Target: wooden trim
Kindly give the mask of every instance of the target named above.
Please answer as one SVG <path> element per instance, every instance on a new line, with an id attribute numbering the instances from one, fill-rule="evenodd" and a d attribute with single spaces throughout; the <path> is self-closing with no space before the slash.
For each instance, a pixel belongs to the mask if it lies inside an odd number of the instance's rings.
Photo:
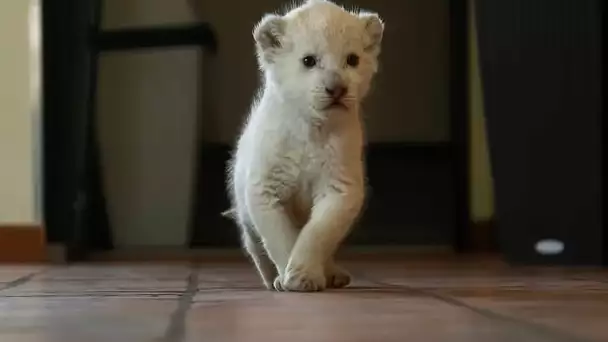
<path id="1" fill-rule="evenodd" d="M 45 231 L 41 225 L 0 225 L 0 263 L 19 263 L 23 262 L 28 263 L 47 262 L 46 244 Z"/>

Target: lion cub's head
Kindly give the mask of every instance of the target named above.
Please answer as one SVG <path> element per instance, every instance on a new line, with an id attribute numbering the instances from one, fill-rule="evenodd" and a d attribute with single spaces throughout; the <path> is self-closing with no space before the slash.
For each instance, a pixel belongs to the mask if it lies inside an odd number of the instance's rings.
<path id="1" fill-rule="evenodd" d="M 254 35 L 260 67 L 266 76 L 266 87 L 273 87 L 285 98 L 297 105 L 312 109 L 317 112 L 347 110 L 355 106 L 367 95 L 373 75 L 376 73 L 384 28 L 384 23 L 377 14 L 366 12 L 351 12 L 329 1 L 321 0 L 309 0 L 302 5 L 282 15 L 268 14 L 255 26 Z"/>

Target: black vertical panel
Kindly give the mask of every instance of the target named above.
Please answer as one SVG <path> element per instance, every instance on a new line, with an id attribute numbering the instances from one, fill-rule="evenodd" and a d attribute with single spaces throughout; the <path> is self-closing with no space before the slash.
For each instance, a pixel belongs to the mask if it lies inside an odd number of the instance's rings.
<path id="1" fill-rule="evenodd" d="M 600 62 L 601 60 L 602 74 L 601 87 L 602 91 L 606 89 L 606 77 L 607 73 L 604 61 L 605 55 L 605 45 L 604 41 L 608 27 L 606 20 L 606 3 L 600 1 L 601 19 L 602 23 L 601 24 L 602 29 L 601 36 L 602 43 Z M 608 226 L 602 216 L 603 238 L 603 261 L 604 265 L 608 265 Z M 605 152 L 606 138 L 604 120 L 601 118 L 602 123 L 601 127 L 602 131 L 602 146 L 601 157 L 603 161 L 605 158 Z M 601 110 L 601 117 L 604 118 L 606 111 L 605 101 L 602 97 Z M 602 176 L 602 195 L 601 193 L 602 208 L 603 210 L 603 203 L 605 191 L 605 183 Z M 600 164 L 603 169 L 603 162 Z"/>
<path id="2" fill-rule="evenodd" d="M 470 137 L 469 122 L 468 83 L 469 68 L 468 39 L 469 14 L 468 0 L 450 0 L 450 111 L 452 162 L 454 216 L 455 230 L 454 245 L 457 251 L 465 251 L 471 249 L 472 238 L 471 233 L 469 179 L 470 172 L 469 163 L 469 141 Z"/>
<path id="3" fill-rule="evenodd" d="M 65 241 L 67 233 L 65 227 L 70 221 L 70 210 L 66 205 L 73 196 L 74 189 L 67 189 L 66 179 L 73 179 L 75 170 L 65 166 L 70 162 L 67 156 L 61 152 L 69 143 L 68 136 L 61 131 L 70 121 L 59 117 L 63 112 L 61 107 L 62 97 L 61 85 L 65 83 L 62 71 L 64 67 L 65 41 L 62 37 L 66 29 L 62 20 L 65 11 L 66 1 L 58 1 L 46 0 L 42 2 L 43 38 L 43 105 L 44 113 L 43 117 L 44 165 L 44 211 L 47 239 L 52 243 L 61 243 Z"/>
<path id="4" fill-rule="evenodd" d="M 76 241 L 76 244 L 82 244 L 85 249 L 106 250 L 113 248 L 112 234 L 107 211 L 103 180 L 103 170 L 101 162 L 101 148 L 96 124 L 97 92 L 100 49 L 94 44 L 93 37 L 99 35 L 101 22 L 102 0 L 87 0 L 84 4 L 80 0 L 81 7 L 79 11 L 86 20 L 81 21 L 82 32 L 86 32 L 79 40 L 80 56 L 88 62 L 88 79 L 82 78 L 83 86 L 87 91 L 86 106 L 86 137 L 84 154 L 81 169 L 80 187 L 88 197 L 82 218 L 82 222 L 76 224 L 76 229 L 87 230 L 86 239 L 81 242 Z"/>
<path id="5" fill-rule="evenodd" d="M 45 221 L 49 242 L 66 244 L 69 260 L 75 260 L 84 258 L 88 249 L 95 247 L 109 247 L 110 239 L 101 187 L 98 159 L 98 151 L 93 118 L 96 73 L 95 54 L 90 45 L 91 34 L 95 32 L 99 11 L 99 3 L 95 0 L 47 0 L 43 2 L 44 96 L 44 151 Z"/>
<path id="6" fill-rule="evenodd" d="M 602 185 L 601 178 L 601 4 L 600 0 L 509 0 L 483 0 L 476 3 L 479 44 L 488 133 L 496 193 L 497 227 L 501 246 L 509 261 L 527 263 L 601 264 L 603 256 L 601 198 Z M 563 241 L 566 247 L 561 254 L 541 255 L 534 250 L 537 241 L 550 238 Z"/>

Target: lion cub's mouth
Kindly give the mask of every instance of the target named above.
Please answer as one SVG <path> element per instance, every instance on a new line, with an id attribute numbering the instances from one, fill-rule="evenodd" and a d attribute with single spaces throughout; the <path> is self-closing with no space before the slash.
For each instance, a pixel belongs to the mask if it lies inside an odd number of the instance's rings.
<path id="1" fill-rule="evenodd" d="M 348 108 L 342 101 L 338 100 L 332 102 L 327 106 L 324 108 L 327 110 L 332 110 L 336 109 L 343 110 L 349 109 Z"/>

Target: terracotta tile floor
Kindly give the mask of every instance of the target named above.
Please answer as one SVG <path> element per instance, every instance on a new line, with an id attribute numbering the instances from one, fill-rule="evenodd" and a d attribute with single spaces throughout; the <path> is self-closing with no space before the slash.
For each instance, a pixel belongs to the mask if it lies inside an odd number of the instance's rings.
<path id="1" fill-rule="evenodd" d="M 244 261 L 206 261 L 194 263 L 113 263 L 40 267 L 18 266 L 0 266 L 0 342 L 35 342 L 46 341 L 69 342 L 177 342 L 290 341 L 339 342 L 365 341 L 462 342 L 593 341 L 608 341 L 608 271 L 583 269 L 511 268 L 490 259 L 394 257 L 359 258 L 346 264 L 356 276 L 356 282 L 348 289 L 313 294 L 277 293 L 263 290 L 252 267 Z"/>

